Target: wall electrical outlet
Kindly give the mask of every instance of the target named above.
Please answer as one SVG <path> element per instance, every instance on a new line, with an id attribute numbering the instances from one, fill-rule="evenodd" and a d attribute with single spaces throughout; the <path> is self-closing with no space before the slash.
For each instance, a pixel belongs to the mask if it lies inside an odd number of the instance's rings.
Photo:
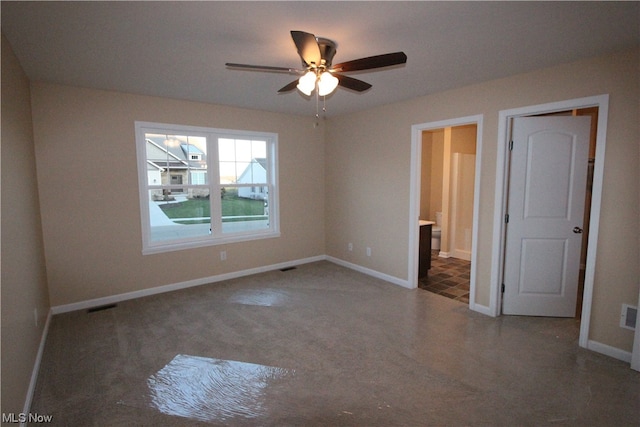
<path id="1" fill-rule="evenodd" d="M 620 327 L 627 329 L 635 330 L 635 328 L 637 317 L 638 308 L 627 304 L 623 304 L 621 314 Z"/>
<path id="2" fill-rule="evenodd" d="M 370 257 L 372 252 L 370 247 L 367 247 L 366 250 L 366 254 L 369 258 Z"/>
<path id="3" fill-rule="evenodd" d="M 349 252 L 353 251 L 353 243 L 348 243 L 348 251 L 351 251 Z"/>
<path id="4" fill-rule="evenodd" d="M 227 255 L 226 251 L 222 250 L 224 251 L 220 251 L 220 259 L 221 261 L 225 261 L 227 259 Z"/>

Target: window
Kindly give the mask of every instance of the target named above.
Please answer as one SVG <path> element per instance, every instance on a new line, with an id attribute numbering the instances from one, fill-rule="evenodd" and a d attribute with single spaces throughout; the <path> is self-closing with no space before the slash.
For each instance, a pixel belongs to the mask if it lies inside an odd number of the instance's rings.
<path id="1" fill-rule="evenodd" d="M 143 253 L 147 254 L 240 241 L 279 236 L 277 184 L 277 134 L 137 122 L 135 126 L 136 136 L 143 245 Z"/>

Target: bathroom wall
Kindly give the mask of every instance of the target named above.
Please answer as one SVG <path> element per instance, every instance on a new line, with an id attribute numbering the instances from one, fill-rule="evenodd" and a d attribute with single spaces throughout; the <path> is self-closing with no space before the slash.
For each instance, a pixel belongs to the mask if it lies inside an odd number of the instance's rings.
<path id="1" fill-rule="evenodd" d="M 452 218 L 450 208 L 452 204 L 451 195 L 451 156 L 454 153 L 469 154 L 476 155 L 476 136 L 477 128 L 475 124 L 458 126 L 424 131 L 422 135 L 422 160 L 421 183 L 420 218 L 427 220 L 435 220 L 437 212 L 443 212 L 441 250 L 444 255 L 450 254 L 454 247 L 462 248 L 467 246 L 464 237 L 465 229 L 469 229 L 472 222 L 473 208 L 473 172 L 471 172 L 471 200 L 465 200 L 469 203 L 461 203 L 460 199 L 457 204 L 457 218 Z M 459 223 L 455 246 L 450 244 L 450 232 L 454 223 Z M 469 175 L 469 171 L 465 171 L 465 177 Z M 468 195 L 468 188 L 463 191 Z M 467 178 L 464 182 L 468 182 Z M 448 191 L 445 195 L 444 191 Z"/>
<path id="2" fill-rule="evenodd" d="M 420 219 L 435 221 L 435 212 L 442 211 L 443 164 L 442 164 L 444 144 L 444 129 L 436 129 L 434 130 L 424 131 L 422 135 L 422 160 L 421 183 L 420 212 Z"/>
<path id="3" fill-rule="evenodd" d="M 473 124 L 468 125 L 456 126 L 451 128 L 451 151 L 466 154 L 476 154 L 476 141 L 477 125 Z"/>

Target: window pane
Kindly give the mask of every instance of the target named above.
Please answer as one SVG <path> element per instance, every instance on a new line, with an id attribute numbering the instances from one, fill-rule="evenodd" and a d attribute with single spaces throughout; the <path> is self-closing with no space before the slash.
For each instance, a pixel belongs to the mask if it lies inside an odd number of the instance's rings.
<path id="1" fill-rule="evenodd" d="M 238 183 L 243 184 L 267 184 L 267 170 L 268 166 L 266 158 L 254 158 L 252 162 L 246 165 L 244 170 L 238 179 Z"/>
<path id="2" fill-rule="evenodd" d="M 187 144 L 181 144 L 182 154 L 189 168 L 189 175 L 191 179 L 191 184 L 200 185 L 208 184 L 206 170 L 207 172 L 207 137 L 189 136 L 187 139 Z M 194 177 L 196 181 L 194 183 Z"/>
<path id="3" fill-rule="evenodd" d="M 235 155 L 235 144 L 233 139 L 225 138 L 218 138 L 219 161 L 230 161 L 234 162 L 236 158 Z"/>
<path id="4" fill-rule="evenodd" d="M 186 158 L 181 149 L 181 145 L 188 142 L 188 136 L 176 135 L 145 133 L 145 139 L 147 158 L 147 173 L 149 185 L 157 185 L 161 184 L 166 185 L 172 184 L 171 178 L 186 174 L 188 167 Z"/>
<path id="5" fill-rule="evenodd" d="M 177 135 L 146 133 L 145 138 L 147 161 L 147 176 L 149 185 L 180 185 L 189 183 L 188 178 L 193 176 L 192 172 L 200 173 L 199 178 L 205 178 L 204 183 L 200 180 L 197 184 L 206 184 L 207 156 L 206 138 L 197 136 Z M 180 188 L 175 188 L 172 192 L 179 192 Z"/>
<path id="6" fill-rule="evenodd" d="M 263 140 L 248 140 L 240 139 L 218 138 L 220 181 L 221 184 L 230 184 L 239 183 L 243 184 L 258 183 L 267 183 L 267 142 Z"/>
<path id="7" fill-rule="evenodd" d="M 253 141 L 252 142 L 252 157 L 255 158 L 266 158 L 267 156 L 267 152 L 266 148 L 267 144 L 266 141 L 260 140 L 255 140 Z"/>
<path id="8" fill-rule="evenodd" d="M 250 162 L 252 158 L 252 142 L 249 140 L 235 140 L 236 156 L 236 162 Z"/>
<path id="9" fill-rule="evenodd" d="M 236 162 L 236 175 L 234 183 L 241 183 L 245 182 L 249 183 L 251 182 L 250 177 L 251 175 L 251 171 L 249 167 L 250 163 L 248 162 Z M 249 178 L 247 181 L 244 177 L 245 176 Z"/>
<path id="10" fill-rule="evenodd" d="M 219 162 L 220 178 L 220 184 L 232 184 L 236 182 L 236 166 L 235 162 Z"/>
<path id="11" fill-rule="evenodd" d="M 253 193 L 251 187 L 226 186 L 222 188 L 222 233 L 231 233 L 264 229 L 269 229 L 268 192 L 266 187 L 256 187 Z"/>
<path id="12" fill-rule="evenodd" d="M 166 189 L 149 190 L 149 204 L 150 240 L 155 242 L 160 241 L 190 238 L 211 235 L 211 227 L 209 190 L 205 188 L 190 188 L 178 196 Z"/>

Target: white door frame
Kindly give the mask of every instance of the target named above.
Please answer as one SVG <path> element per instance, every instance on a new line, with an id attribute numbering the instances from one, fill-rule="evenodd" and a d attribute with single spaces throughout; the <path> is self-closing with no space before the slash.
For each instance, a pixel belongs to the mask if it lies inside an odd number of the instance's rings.
<path id="1" fill-rule="evenodd" d="M 637 371 L 640 371 L 640 317 L 637 317 L 635 326 L 634 339 L 632 351 L 631 368 Z M 640 307 L 640 293 L 639 291 L 638 303 L 637 307 Z"/>
<path id="2" fill-rule="evenodd" d="M 409 242 L 408 282 L 410 287 L 416 288 L 418 281 L 419 249 L 420 184 L 422 165 L 422 131 L 473 124 L 477 125 L 476 142 L 476 155 L 474 185 L 474 194 L 471 267 L 470 276 L 470 298 L 469 305 L 470 309 L 486 313 L 482 306 L 475 306 L 477 260 L 478 224 L 479 211 L 482 143 L 483 125 L 483 115 L 475 115 L 447 120 L 411 125 L 412 136 L 410 177 Z"/>
<path id="3" fill-rule="evenodd" d="M 517 117 L 571 110 L 592 107 L 598 107 L 598 117 L 596 143 L 596 152 L 593 176 L 593 183 L 585 277 L 579 345 L 584 348 L 588 347 L 589 330 L 594 281 L 594 271 L 599 228 L 606 140 L 609 94 L 594 96 L 500 111 L 499 116 L 494 217 L 489 311 L 492 316 L 500 316 L 502 303 L 501 285 L 503 280 L 504 244 L 504 217 L 506 213 L 508 152 L 507 148 L 509 141 L 511 119 Z"/>

